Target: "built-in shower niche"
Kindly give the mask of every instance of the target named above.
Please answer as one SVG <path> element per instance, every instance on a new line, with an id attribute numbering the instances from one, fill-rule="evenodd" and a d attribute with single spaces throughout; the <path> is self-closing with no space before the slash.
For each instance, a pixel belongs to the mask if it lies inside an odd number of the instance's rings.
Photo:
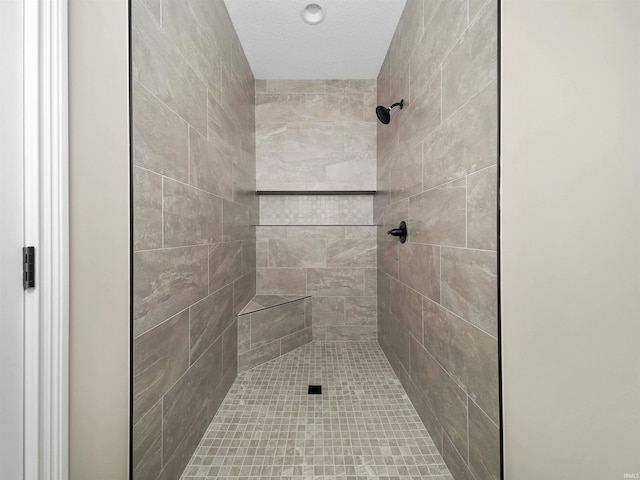
<path id="1" fill-rule="evenodd" d="M 312 341 L 312 311 L 311 296 L 256 295 L 238 315 L 238 371 L 243 371 L 278 357 Z"/>

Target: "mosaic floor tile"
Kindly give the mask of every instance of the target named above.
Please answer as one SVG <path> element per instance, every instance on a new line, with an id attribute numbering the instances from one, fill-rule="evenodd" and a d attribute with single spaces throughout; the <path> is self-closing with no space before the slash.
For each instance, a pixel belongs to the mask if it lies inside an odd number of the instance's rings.
<path id="1" fill-rule="evenodd" d="M 444 462 L 379 346 L 376 342 L 314 342 L 239 375 L 209 427 L 183 474 L 182 480 L 231 479 L 351 480 L 370 479 L 416 479 L 453 480 Z M 308 385 L 322 385 L 322 395 L 308 395 Z"/>

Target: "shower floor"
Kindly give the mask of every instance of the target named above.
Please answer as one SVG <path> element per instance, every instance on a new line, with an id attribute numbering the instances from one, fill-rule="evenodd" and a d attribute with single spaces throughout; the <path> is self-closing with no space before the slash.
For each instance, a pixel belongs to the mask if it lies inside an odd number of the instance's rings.
<path id="1" fill-rule="evenodd" d="M 377 342 L 314 342 L 239 375 L 210 425 L 181 478 L 185 480 L 270 478 L 277 479 L 424 479 L 453 480 L 444 462 Z M 322 384 L 322 395 L 308 395 L 309 384 Z"/>

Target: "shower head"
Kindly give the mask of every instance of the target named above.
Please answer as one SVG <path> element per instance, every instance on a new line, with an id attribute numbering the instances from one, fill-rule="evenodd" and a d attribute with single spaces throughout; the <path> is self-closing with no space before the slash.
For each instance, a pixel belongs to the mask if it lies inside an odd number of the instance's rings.
<path id="1" fill-rule="evenodd" d="M 402 110 L 404 103 L 403 98 L 401 101 L 393 104 L 388 108 L 383 106 L 376 106 L 376 114 L 380 122 L 384 124 L 389 124 L 390 120 L 390 110 L 397 106 L 399 106 Z"/>

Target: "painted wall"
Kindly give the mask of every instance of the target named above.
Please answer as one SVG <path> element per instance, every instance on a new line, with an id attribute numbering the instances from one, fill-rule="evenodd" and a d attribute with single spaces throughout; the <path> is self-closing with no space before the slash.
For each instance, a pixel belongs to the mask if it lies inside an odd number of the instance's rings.
<path id="1" fill-rule="evenodd" d="M 255 229 L 258 207 L 255 189 L 254 79 L 222 0 L 192 1 L 133 0 L 132 5 L 134 253 L 134 479 L 178 479 L 237 374 L 237 314 L 255 294 Z"/>
<path id="2" fill-rule="evenodd" d="M 257 291 L 261 294 L 294 295 L 312 295 L 313 325 L 313 338 L 317 340 L 372 340 L 376 334 L 376 243 L 373 222 L 373 199 L 371 194 L 341 195 L 340 191 L 375 191 L 376 151 L 375 80 L 258 80 L 256 84 L 256 135 L 258 190 L 305 191 L 302 195 L 263 195 L 260 199 L 260 225 L 257 229 Z M 334 191 L 333 195 L 313 195 L 317 190 Z"/>
<path id="3" fill-rule="evenodd" d="M 636 478 L 640 475 L 640 293 L 640 146 L 638 142 L 640 101 L 640 3 L 636 1 L 558 1 L 552 2 L 503 0 L 502 69 L 502 299 L 505 460 L 506 480 L 525 480 L 578 478 L 588 480 Z"/>
<path id="4" fill-rule="evenodd" d="M 125 0 L 94 1 L 70 0 L 69 5 L 69 135 L 70 261 L 69 401 L 69 479 L 121 480 L 128 477 L 129 453 L 129 360 L 130 328 L 129 239 L 130 235 L 129 174 L 128 63 L 128 8 Z"/>
<path id="5" fill-rule="evenodd" d="M 378 190 L 373 207 L 378 228 L 378 340 L 456 479 L 499 479 L 499 433 L 497 319 L 497 207 L 496 203 L 497 161 L 497 1 L 448 0 L 441 2 L 408 0 L 378 79 L 378 104 L 387 105 L 405 99 L 405 108 L 392 110 L 390 125 L 378 124 Z M 405 245 L 385 233 L 405 219 L 409 233 Z"/>

